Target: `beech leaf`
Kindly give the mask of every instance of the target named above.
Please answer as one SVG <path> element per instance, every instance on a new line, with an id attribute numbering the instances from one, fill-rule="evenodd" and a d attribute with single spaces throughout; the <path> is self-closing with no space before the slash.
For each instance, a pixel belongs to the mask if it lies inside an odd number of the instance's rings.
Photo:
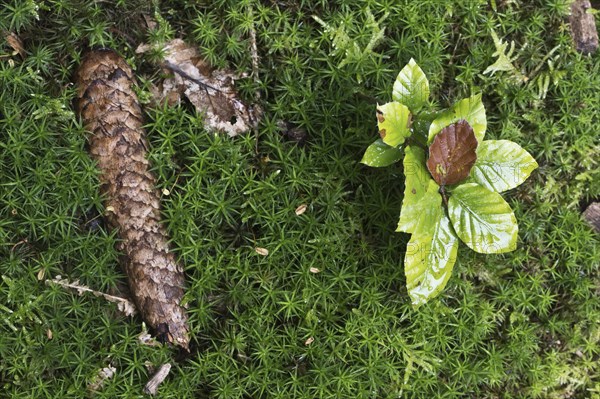
<path id="1" fill-rule="evenodd" d="M 477 152 L 477 159 L 471 171 L 471 178 L 477 183 L 491 191 L 500 192 L 512 189 L 523 183 L 538 166 L 534 158 L 524 149 L 516 143 L 506 140 L 486 140 L 479 145 Z"/>
<path id="2" fill-rule="evenodd" d="M 467 178 L 477 158 L 476 150 L 478 145 L 473 129 L 465 120 L 461 120 L 444 128 L 440 133 L 436 135 L 429 148 L 429 158 L 427 161 L 427 167 L 435 181 L 440 185 L 449 185 L 457 183 Z"/>
<path id="3" fill-rule="evenodd" d="M 385 144 L 382 139 L 378 139 L 370 145 L 365 152 L 361 161 L 365 165 L 373 167 L 385 167 L 397 162 L 402 158 L 402 150 Z"/>
<path id="4" fill-rule="evenodd" d="M 414 113 L 418 112 L 426 103 L 430 93 L 428 80 L 425 74 L 412 57 L 409 62 L 400 72 L 394 83 L 392 95 L 393 99 L 405 105 Z"/>
<path id="5" fill-rule="evenodd" d="M 445 127 L 462 119 L 466 120 L 473 129 L 478 142 L 482 142 L 484 138 L 487 125 L 486 115 L 484 106 L 482 102 L 481 94 L 478 94 L 462 100 L 458 102 L 450 109 L 444 112 L 431 123 L 429 130 L 428 143 L 431 143 L 434 137 Z"/>
<path id="6" fill-rule="evenodd" d="M 442 198 L 435 183 L 431 179 L 428 189 L 422 200 L 422 206 L 417 226 L 407 246 L 404 263 L 407 289 L 413 305 L 417 306 L 438 295 L 446 285 L 451 275 L 453 267 L 456 261 L 458 248 L 458 239 L 442 206 Z"/>
<path id="7" fill-rule="evenodd" d="M 405 149 L 405 155 L 403 163 L 405 178 L 405 183 L 404 196 L 398 226 L 396 231 L 399 232 L 413 233 L 416 228 L 424 203 L 423 198 L 426 193 L 430 183 L 435 184 L 425 166 L 425 151 L 417 147 L 407 146 Z"/>
<path id="8" fill-rule="evenodd" d="M 404 143 L 405 139 L 411 134 L 410 128 L 411 124 L 411 115 L 409 109 L 403 104 L 396 102 L 390 102 L 377 107 L 377 116 L 379 133 L 384 143 L 390 146 L 395 147 Z"/>
<path id="9" fill-rule="evenodd" d="M 516 247 L 518 227 L 514 214 L 508 203 L 497 193 L 489 190 L 475 183 L 461 184 L 452 190 L 448 203 L 448 214 L 457 235 L 468 246 L 475 251 L 481 253 L 501 253 L 513 251 Z"/>

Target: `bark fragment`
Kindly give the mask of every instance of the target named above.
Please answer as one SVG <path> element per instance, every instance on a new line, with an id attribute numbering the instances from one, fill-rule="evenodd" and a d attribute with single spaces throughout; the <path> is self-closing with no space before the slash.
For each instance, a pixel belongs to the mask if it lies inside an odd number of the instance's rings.
<path id="1" fill-rule="evenodd" d="M 587 11 L 593 8 L 589 0 L 574 0 L 571 5 L 571 14 L 569 18 L 569 22 L 571 27 L 571 33 L 577 50 L 582 53 L 586 54 L 590 54 L 596 51 L 599 45 L 599 39 L 596 27 L 594 15 Z"/>
<path id="2" fill-rule="evenodd" d="M 189 344 L 187 318 L 181 303 L 184 291 L 184 269 L 177 263 L 173 253 L 169 249 L 166 231 L 160 223 L 159 196 L 155 188 L 155 178 L 149 171 L 149 164 L 146 158 L 147 144 L 142 124 L 142 113 L 136 96 L 132 89 L 134 82 L 132 71 L 123 58 L 111 50 L 104 49 L 88 53 L 76 73 L 77 94 L 76 107 L 82 118 L 87 130 L 92 133 L 89 138 L 90 152 L 100 169 L 101 190 L 105 198 L 106 217 L 111 227 L 118 229 L 120 240 L 119 249 L 124 255 L 124 265 L 132 295 L 143 318 L 154 330 L 160 340 L 174 343 L 187 349 Z"/>
<path id="3" fill-rule="evenodd" d="M 584 212 L 583 215 L 587 222 L 600 234 L 600 202 L 595 202 L 590 204 Z"/>

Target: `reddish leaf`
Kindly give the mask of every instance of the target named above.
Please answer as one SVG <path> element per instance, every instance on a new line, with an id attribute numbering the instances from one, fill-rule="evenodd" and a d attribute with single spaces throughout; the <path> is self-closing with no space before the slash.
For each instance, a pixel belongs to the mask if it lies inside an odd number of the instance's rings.
<path id="1" fill-rule="evenodd" d="M 440 185 L 448 185 L 457 183 L 465 179 L 469 176 L 470 171 L 476 160 L 476 151 L 478 144 L 472 127 L 465 120 L 461 120 L 446 127 L 439 133 L 435 137 L 429 148 L 429 158 L 427 162 L 427 167 L 435 181 Z"/>

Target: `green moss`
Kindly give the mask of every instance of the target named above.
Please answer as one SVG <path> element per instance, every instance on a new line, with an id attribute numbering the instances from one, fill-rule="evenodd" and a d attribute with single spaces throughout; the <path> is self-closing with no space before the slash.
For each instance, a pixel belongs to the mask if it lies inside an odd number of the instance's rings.
<path id="1" fill-rule="evenodd" d="M 80 0 L 10 1 L 0 11 L 0 28 L 14 32 L 23 40 L 28 55 L 22 61 L 5 42 L 0 42 L 0 366 L 1 396 L 19 398 L 82 397 L 99 369 L 111 363 L 118 371 L 95 397 L 138 397 L 149 375 L 145 362 L 158 364 L 178 358 L 170 348 L 143 346 L 136 337 L 143 330 L 139 318 L 126 318 L 102 298 L 70 292 L 43 282 L 59 274 L 105 292 L 118 292 L 124 280 L 114 246 L 116 238 L 97 222 L 102 211 L 96 168 L 86 153 L 86 134 L 71 109 L 73 72 L 87 46 L 112 46 L 126 56 L 148 83 L 158 78 L 154 66 L 134 52 L 139 43 L 182 36 L 199 46 L 212 64 L 248 73 L 252 65 L 248 31 L 255 27 L 260 55 L 260 84 L 247 79 L 238 83 L 247 99 L 259 87 L 266 115 L 257 134 L 230 139 L 204 132 L 201 119 L 185 107 L 146 109 L 152 162 L 160 187 L 171 191 L 163 199 L 163 213 L 176 250 L 186 268 L 190 319 L 195 343 L 193 353 L 178 363 L 160 390 L 160 397 L 285 398 L 344 397 L 550 397 L 599 395 L 598 371 L 600 305 L 597 292 L 600 249 L 598 238 L 579 216 L 579 205 L 600 196 L 597 119 L 600 108 L 600 59 L 575 54 L 564 26 L 564 1 L 498 2 L 494 13 L 486 1 L 251 1 L 95 2 Z M 394 232 L 402 198 L 401 165 L 375 171 L 357 163 L 376 134 L 374 104 L 390 101 L 389 88 L 399 69 L 413 56 L 430 78 L 433 98 L 441 108 L 481 90 L 488 114 L 488 138 L 517 141 L 539 161 L 541 167 L 524 185 L 506 195 L 521 225 L 519 249 L 511 254 L 482 256 L 463 250 L 444 294 L 438 299 L 414 312 L 404 287 L 402 260 L 408 236 Z M 507 73 L 481 74 L 495 61 L 491 27 L 503 41 L 515 41 L 514 66 L 532 81 L 519 84 Z M 367 56 L 349 57 L 333 48 L 331 36 L 312 16 L 343 32 L 363 51 L 374 33 L 369 11 L 386 33 Z M 550 72 L 546 56 L 558 45 L 550 60 L 563 75 L 541 100 L 535 77 Z M 301 147 L 283 138 L 276 125 L 281 119 L 307 131 L 307 144 Z M 155 30 L 146 33 L 139 12 L 146 12 L 160 22 Z M 256 254 L 255 246 L 269 249 L 268 257 Z M 295 216 L 296 207 L 308 204 L 305 214 Z"/>

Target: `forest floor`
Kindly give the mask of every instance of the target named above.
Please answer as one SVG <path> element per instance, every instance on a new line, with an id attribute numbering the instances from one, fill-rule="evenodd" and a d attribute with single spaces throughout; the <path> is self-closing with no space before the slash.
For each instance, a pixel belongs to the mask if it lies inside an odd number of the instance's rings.
<path id="1" fill-rule="evenodd" d="M 597 234 L 581 218 L 582 207 L 600 196 L 599 140 L 600 90 L 600 55 L 584 56 L 573 50 L 567 22 L 567 0 L 274 1 L 262 0 L 169 1 L 7 0 L 0 9 L 0 231 L 0 398 L 80 398 L 92 395 L 96 398 L 138 398 L 153 369 L 166 362 L 174 366 L 159 390 L 160 398 L 600 398 L 600 247 Z M 430 79 L 432 106 L 442 109 L 471 94 L 482 93 L 488 120 L 487 138 L 514 140 L 533 155 L 540 166 L 524 184 L 504 195 L 519 220 L 519 249 L 503 255 L 478 255 L 461 244 L 460 255 L 444 293 L 415 310 L 406 292 L 403 259 L 409 235 L 395 232 L 403 192 L 402 163 L 386 168 L 369 168 L 359 163 L 367 146 L 377 137 L 375 105 L 390 101 L 394 78 L 411 57 L 415 59 Z M 98 291 L 120 296 L 125 279 L 115 247 L 116 238 L 103 223 L 97 168 L 87 153 L 85 129 L 71 107 L 75 94 L 72 77 L 85 51 L 96 46 L 113 48 L 125 57 L 137 73 L 139 98 L 143 101 L 152 164 L 162 195 L 162 213 L 175 250 L 185 268 L 192 343 L 191 354 L 139 340 L 145 329 L 140 318 L 126 316 L 104 298 L 46 282 L 59 276 Z M 153 55 L 134 52 L 141 43 L 159 44 L 178 37 L 195 46 L 213 66 L 251 75 L 253 68 L 252 35 L 256 36 L 259 74 L 238 80 L 240 95 L 251 103 L 259 92 L 263 116 L 257 131 L 231 138 L 207 132 L 191 104 L 152 107 L 150 87 L 162 77 Z M 493 32 L 511 49 L 506 70 L 484 73 L 497 59 Z M 112 376 L 101 381 L 103 368 Z"/>

